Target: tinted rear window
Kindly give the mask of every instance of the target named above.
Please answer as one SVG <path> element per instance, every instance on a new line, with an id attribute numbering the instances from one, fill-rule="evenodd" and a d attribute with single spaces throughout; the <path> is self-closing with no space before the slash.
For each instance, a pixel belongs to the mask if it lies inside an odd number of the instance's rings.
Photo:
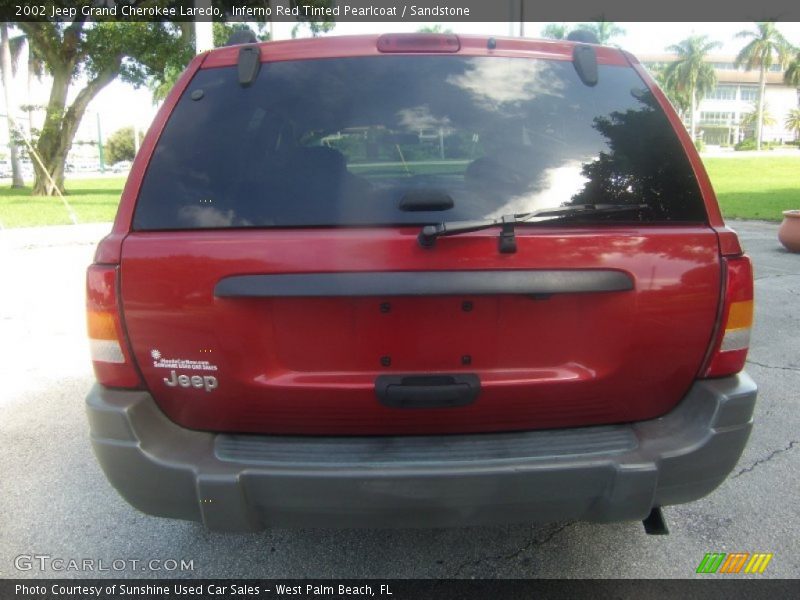
<path id="1" fill-rule="evenodd" d="M 264 63 L 256 81 L 248 87 L 239 86 L 236 67 L 201 70 L 192 81 L 166 125 L 145 175 L 135 214 L 134 227 L 139 230 L 248 227 L 346 226 L 435 223 L 444 220 L 482 219 L 564 205 L 588 203 L 644 203 L 648 210 L 608 216 L 608 221 L 704 221 L 705 210 L 693 172 L 674 131 L 641 79 L 630 67 L 601 66 L 596 87 L 582 85 L 571 62 L 514 58 L 442 56 L 387 56 Z M 409 196 L 452 197 L 453 207 L 446 210 L 401 210 L 400 203 Z"/>

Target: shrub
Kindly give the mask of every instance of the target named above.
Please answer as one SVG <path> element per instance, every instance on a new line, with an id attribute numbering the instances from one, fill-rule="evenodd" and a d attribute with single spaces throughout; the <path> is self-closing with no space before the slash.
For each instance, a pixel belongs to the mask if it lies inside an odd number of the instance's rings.
<path id="1" fill-rule="evenodd" d="M 134 132 L 133 127 L 125 127 L 116 131 L 108 138 L 104 149 L 106 154 L 105 159 L 110 165 L 124 160 L 131 161 L 135 158 Z M 141 143 L 143 136 L 142 131 L 139 135 Z"/>
<path id="2" fill-rule="evenodd" d="M 756 150 L 756 142 L 754 138 L 746 138 L 734 146 L 735 150 L 737 151 Z"/>

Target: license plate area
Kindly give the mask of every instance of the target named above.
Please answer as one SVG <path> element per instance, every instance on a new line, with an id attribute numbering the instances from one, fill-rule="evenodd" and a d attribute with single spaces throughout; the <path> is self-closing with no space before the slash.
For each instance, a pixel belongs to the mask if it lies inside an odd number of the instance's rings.
<path id="1" fill-rule="evenodd" d="M 476 365 L 486 366 L 495 361 L 498 332 L 498 297 L 454 297 L 432 297 L 281 299 L 271 299 L 275 334 L 275 348 L 280 366 L 294 371 L 315 372 L 361 372 L 384 371 L 411 374 L 418 372 L 447 374 Z"/>

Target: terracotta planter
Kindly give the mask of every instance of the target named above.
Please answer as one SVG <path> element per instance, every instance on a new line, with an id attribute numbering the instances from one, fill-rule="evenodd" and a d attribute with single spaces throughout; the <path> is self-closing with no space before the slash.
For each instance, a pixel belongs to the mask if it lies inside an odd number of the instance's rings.
<path id="1" fill-rule="evenodd" d="M 778 230 L 778 239 L 790 252 L 800 252 L 800 210 L 788 210 L 783 212 L 784 219 Z"/>

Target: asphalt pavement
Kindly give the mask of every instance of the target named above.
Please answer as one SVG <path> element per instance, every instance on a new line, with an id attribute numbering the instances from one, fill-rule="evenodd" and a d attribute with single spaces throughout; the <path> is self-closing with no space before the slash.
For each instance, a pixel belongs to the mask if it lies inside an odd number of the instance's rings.
<path id="1" fill-rule="evenodd" d="M 484 528 L 409 530 L 277 530 L 245 535 L 208 533 L 201 525 L 150 517 L 136 512 L 112 490 L 91 453 L 83 401 L 93 381 L 86 342 L 83 300 L 84 270 L 108 224 L 0 231 L 0 577 L 174 577 L 335 578 L 562 577 L 600 578 L 613 577 L 682 578 L 695 576 L 695 569 L 706 552 L 767 552 L 775 554 L 763 577 L 797 577 L 800 573 L 797 533 L 800 529 L 797 474 L 800 469 L 800 339 L 800 256 L 786 252 L 776 241 L 777 224 L 732 221 L 756 265 L 756 322 L 747 369 L 760 386 L 755 428 L 748 446 L 734 473 L 717 491 L 700 501 L 663 510 L 672 533 L 668 536 L 647 536 L 639 522 L 600 525 L 576 522 Z M 71 569 L 85 560 L 92 561 L 90 570 Z"/>

